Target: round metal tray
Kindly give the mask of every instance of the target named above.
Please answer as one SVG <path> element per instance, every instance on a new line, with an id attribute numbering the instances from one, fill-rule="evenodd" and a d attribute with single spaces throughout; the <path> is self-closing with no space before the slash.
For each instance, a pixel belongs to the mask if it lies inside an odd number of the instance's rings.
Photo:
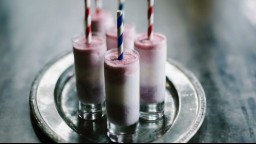
<path id="1" fill-rule="evenodd" d="M 106 134 L 106 116 L 99 120 L 95 121 L 87 121 L 79 119 L 77 115 L 77 100 L 75 88 L 75 83 L 73 63 L 74 62 L 72 53 L 68 53 L 47 65 L 40 73 L 32 85 L 30 97 L 30 105 L 33 118 L 41 130 L 51 139 L 56 142 L 110 142 Z M 180 142 L 184 143 L 189 141 L 199 129 L 204 119 L 206 111 L 206 100 L 204 92 L 199 82 L 192 73 L 183 68 L 175 62 L 169 60 L 166 64 L 166 93 L 165 116 L 162 120 L 155 122 L 147 122 L 140 120 L 138 130 L 138 139 L 134 142 L 165 142 L 167 143 Z"/>

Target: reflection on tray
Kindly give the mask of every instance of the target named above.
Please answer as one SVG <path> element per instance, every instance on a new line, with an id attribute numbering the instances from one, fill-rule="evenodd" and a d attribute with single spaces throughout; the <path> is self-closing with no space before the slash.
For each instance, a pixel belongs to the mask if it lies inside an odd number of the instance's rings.
<path id="1" fill-rule="evenodd" d="M 39 73 L 32 86 L 30 96 L 30 103 L 32 116 L 41 130 L 55 142 L 71 142 L 75 143 L 80 142 L 109 142 L 109 141 L 106 135 L 106 117 L 105 117 L 99 121 L 92 122 L 84 121 L 79 121 L 77 114 L 77 106 L 78 106 L 75 88 L 75 83 L 73 63 L 74 61 L 72 53 L 69 53 L 50 63 Z M 199 129 L 204 119 L 206 111 L 206 101 L 203 89 L 200 83 L 193 74 L 172 60 L 166 63 L 166 75 L 167 81 L 165 105 L 165 118 L 155 123 L 149 123 L 140 120 L 137 134 L 138 134 L 137 142 L 167 142 L 165 143 L 179 142 L 183 143 L 188 142 Z"/>
<path id="2" fill-rule="evenodd" d="M 57 89 L 59 90 L 59 94 L 57 91 L 55 97 L 56 101 L 58 101 L 57 105 L 59 112 L 62 117 L 70 127 L 80 135 L 80 142 L 110 142 L 107 136 L 107 121 L 106 116 L 96 121 L 88 121 L 81 119 L 77 116 L 77 108 L 78 102 L 76 94 L 75 85 L 75 78 L 71 77 L 73 72 L 73 67 L 68 68 L 62 75 L 59 80 Z M 171 125 L 176 115 L 177 111 L 177 94 L 172 92 L 171 91 L 172 87 L 171 83 L 167 82 L 166 99 L 165 109 L 166 109 L 164 118 L 160 120 L 155 122 L 151 122 L 140 120 L 139 123 L 137 132 L 138 136 L 136 142 L 150 142 L 155 140 L 167 132 Z"/>

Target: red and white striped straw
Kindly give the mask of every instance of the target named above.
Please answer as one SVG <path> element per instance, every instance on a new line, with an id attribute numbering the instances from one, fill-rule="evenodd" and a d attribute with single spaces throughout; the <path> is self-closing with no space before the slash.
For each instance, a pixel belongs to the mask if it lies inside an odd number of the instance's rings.
<path id="1" fill-rule="evenodd" d="M 100 13 L 102 11 L 102 7 L 103 3 L 102 5 L 102 0 L 96 0 L 96 13 Z"/>
<path id="2" fill-rule="evenodd" d="M 86 42 L 90 44 L 92 41 L 92 37 L 91 22 L 91 0 L 85 0 L 85 24 Z"/>
<path id="3" fill-rule="evenodd" d="M 148 38 L 149 40 L 153 40 L 153 31 L 154 17 L 154 0 L 148 0 Z"/>

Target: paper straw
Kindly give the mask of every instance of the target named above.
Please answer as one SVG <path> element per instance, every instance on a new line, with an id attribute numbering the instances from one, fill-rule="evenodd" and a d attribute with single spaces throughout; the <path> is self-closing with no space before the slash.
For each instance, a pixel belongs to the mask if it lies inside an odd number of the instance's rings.
<path id="1" fill-rule="evenodd" d="M 124 9 L 124 6 L 125 0 L 119 0 L 119 8 L 117 8 L 121 11 L 125 10 Z"/>
<path id="2" fill-rule="evenodd" d="M 102 10 L 102 0 L 96 0 L 96 13 L 100 13 Z"/>
<path id="3" fill-rule="evenodd" d="M 154 17 L 154 0 L 148 0 L 148 38 L 149 40 L 153 40 L 153 31 Z"/>
<path id="4" fill-rule="evenodd" d="M 85 25 L 86 33 L 85 31 L 86 35 L 86 39 L 87 43 L 91 44 L 90 43 L 92 42 L 92 38 L 91 23 L 91 8 L 90 10 L 91 4 L 91 0 L 85 0 Z"/>
<path id="5" fill-rule="evenodd" d="M 125 9 L 124 11 L 125 4 L 125 0 L 119 0 L 119 4 L 118 9 L 123 12 L 123 19 L 125 19 Z"/>
<path id="6" fill-rule="evenodd" d="M 118 44 L 118 60 L 121 60 L 119 61 L 123 60 L 123 12 L 119 10 L 117 12 L 117 28 Z"/>

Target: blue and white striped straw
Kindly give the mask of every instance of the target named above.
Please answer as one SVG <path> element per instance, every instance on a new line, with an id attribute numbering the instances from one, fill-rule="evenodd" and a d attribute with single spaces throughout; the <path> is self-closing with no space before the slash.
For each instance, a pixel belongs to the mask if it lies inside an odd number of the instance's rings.
<path id="1" fill-rule="evenodd" d="M 119 10 L 123 12 L 123 19 L 125 19 L 125 9 L 124 11 L 125 4 L 125 0 L 119 0 L 119 4 L 118 9 Z"/>
<path id="2" fill-rule="evenodd" d="M 125 0 L 119 0 L 119 8 L 117 8 L 121 11 L 125 10 L 124 9 L 124 6 Z"/>
<path id="3" fill-rule="evenodd" d="M 117 12 L 117 28 L 118 44 L 118 59 L 119 61 L 123 60 L 123 12 L 119 10 Z"/>

